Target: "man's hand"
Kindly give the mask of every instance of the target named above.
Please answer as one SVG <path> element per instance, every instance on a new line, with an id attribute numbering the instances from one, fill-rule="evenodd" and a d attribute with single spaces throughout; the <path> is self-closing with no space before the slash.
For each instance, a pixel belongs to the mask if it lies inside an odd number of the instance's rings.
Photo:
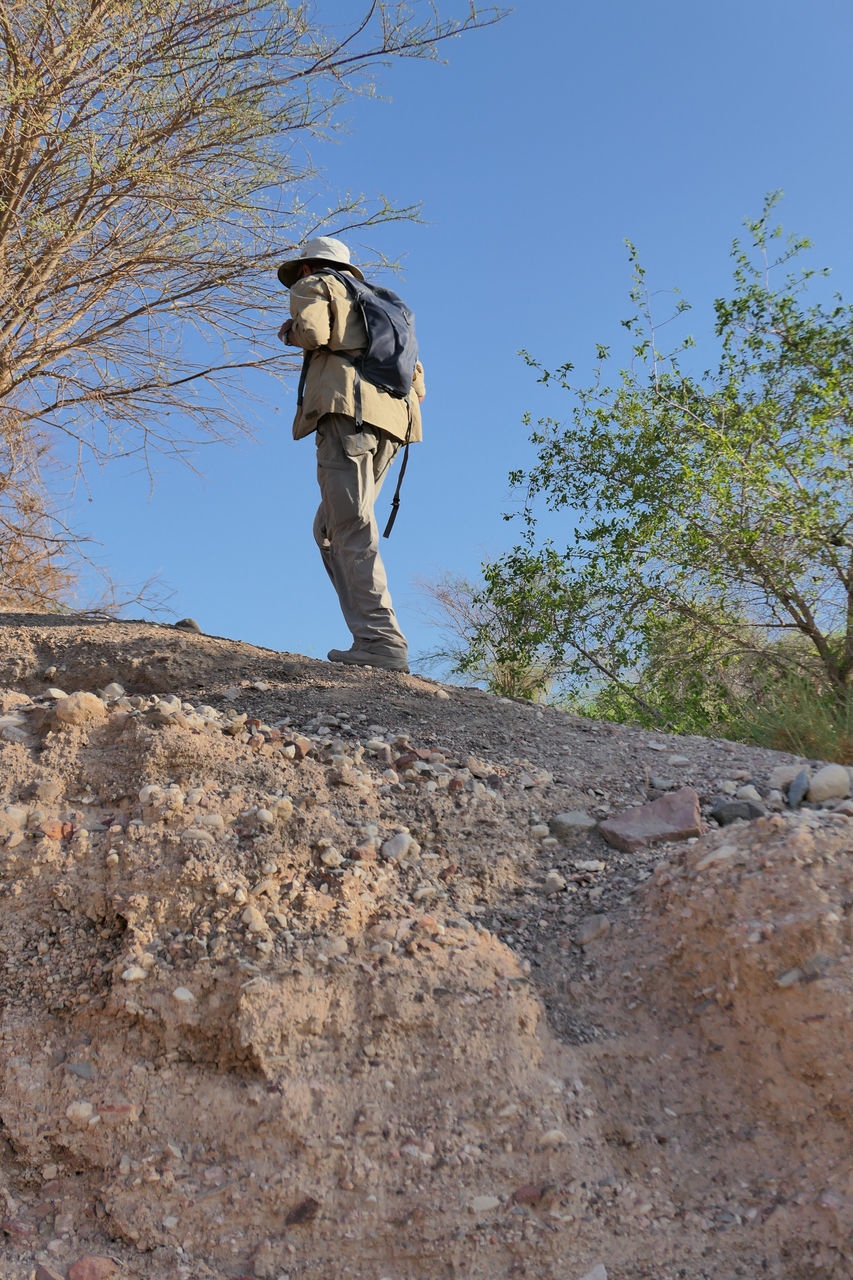
<path id="1" fill-rule="evenodd" d="M 288 318 L 281 327 L 278 333 L 278 336 L 281 341 L 289 345 L 297 345 L 291 339 L 290 335 L 293 322 L 293 318 Z"/>

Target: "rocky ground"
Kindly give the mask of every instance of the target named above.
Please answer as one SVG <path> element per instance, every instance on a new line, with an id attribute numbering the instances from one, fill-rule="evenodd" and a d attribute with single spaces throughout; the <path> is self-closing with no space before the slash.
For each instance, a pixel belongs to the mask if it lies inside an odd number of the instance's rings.
<path id="1" fill-rule="evenodd" d="M 267 1278 L 271 1280 L 729 1280 L 839 1278 L 853 1274 L 850 1015 L 853 1002 L 853 806 L 848 772 L 736 744 L 605 725 L 417 677 L 341 667 L 155 624 L 3 615 L 0 627 L 0 1271 L 3 1280 Z"/>

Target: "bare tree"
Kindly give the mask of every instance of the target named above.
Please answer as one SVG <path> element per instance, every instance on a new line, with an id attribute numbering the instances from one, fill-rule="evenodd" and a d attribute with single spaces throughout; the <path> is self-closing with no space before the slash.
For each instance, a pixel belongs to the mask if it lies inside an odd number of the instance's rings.
<path id="1" fill-rule="evenodd" d="M 321 232 L 343 233 L 413 214 L 414 210 L 354 197 L 323 207 L 324 185 L 309 148 L 335 126 L 341 106 L 354 95 L 372 91 L 381 62 L 391 57 L 433 58 L 446 38 L 499 20 L 499 10 L 471 8 L 462 19 L 440 19 L 432 5 L 366 2 L 361 20 L 344 31 L 321 24 L 319 4 L 267 0 L 0 0 L 0 504 L 0 547 L 23 541 L 47 563 L 69 549 L 44 485 L 45 455 L 64 435 L 80 470 L 118 456 L 139 455 L 146 466 L 153 452 L 185 458 L 200 441 L 230 439 L 241 430 L 246 369 L 286 374 L 289 359 L 266 341 L 283 300 L 271 267 L 306 238 Z"/>

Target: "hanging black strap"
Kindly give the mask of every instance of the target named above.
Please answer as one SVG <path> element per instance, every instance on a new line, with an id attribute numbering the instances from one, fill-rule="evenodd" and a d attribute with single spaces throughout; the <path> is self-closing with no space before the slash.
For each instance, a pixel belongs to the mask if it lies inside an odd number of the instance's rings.
<path id="1" fill-rule="evenodd" d="M 408 427 L 404 447 L 404 453 L 398 480 L 392 500 L 389 518 L 383 533 L 384 539 L 389 537 L 397 516 L 400 504 L 400 491 L 407 467 L 412 426 L 412 418 L 410 409 Z"/>
<path id="2" fill-rule="evenodd" d="M 303 360 L 297 392 L 297 406 L 301 406 L 303 402 L 305 385 L 312 354 L 312 350 L 305 350 L 303 354 Z"/>

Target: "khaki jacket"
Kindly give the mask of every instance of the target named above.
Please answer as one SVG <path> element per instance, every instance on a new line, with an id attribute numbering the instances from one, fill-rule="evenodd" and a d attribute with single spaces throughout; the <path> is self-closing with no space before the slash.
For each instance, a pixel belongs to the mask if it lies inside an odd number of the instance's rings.
<path id="1" fill-rule="evenodd" d="M 352 363 L 336 353 L 358 356 L 367 348 L 367 332 L 360 312 L 341 283 L 333 276 L 325 273 L 308 276 L 297 281 L 290 290 L 290 309 L 293 322 L 290 333 L 290 341 L 312 353 L 306 380 L 302 405 L 297 408 L 293 426 L 293 439 L 301 439 L 315 431 L 320 417 L 330 412 L 355 417 L 355 370 Z M 361 379 L 362 415 L 365 423 L 380 428 L 399 440 L 405 440 L 409 424 L 409 409 L 406 401 L 381 390 L 365 379 Z M 422 440 L 421 421 L 418 397 L 424 395 L 423 366 L 418 361 L 412 390 L 408 399 L 412 419 L 411 441 Z"/>

